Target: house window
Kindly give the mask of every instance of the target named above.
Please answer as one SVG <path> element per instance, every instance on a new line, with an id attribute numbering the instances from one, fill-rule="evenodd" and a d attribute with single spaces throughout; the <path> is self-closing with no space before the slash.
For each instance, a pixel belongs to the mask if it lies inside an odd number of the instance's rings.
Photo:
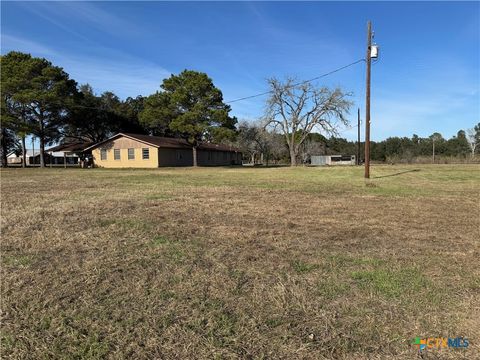
<path id="1" fill-rule="evenodd" d="M 120 149 L 114 149 L 114 160 L 120 160 Z"/>
<path id="2" fill-rule="evenodd" d="M 177 160 L 182 160 L 182 155 L 181 151 L 177 151 L 176 153 L 177 157 Z"/>
<path id="3" fill-rule="evenodd" d="M 105 149 L 101 149 L 100 152 L 100 156 L 101 160 L 107 160 L 107 150 Z"/>
<path id="4" fill-rule="evenodd" d="M 133 148 L 129 148 L 128 151 L 128 160 L 133 160 L 135 159 L 135 155 L 134 150 Z"/>
<path id="5" fill-rule="evenodd" d="M 149 159 L 149 148 L 143 148 L 142 151 L 142 159 Z"/>

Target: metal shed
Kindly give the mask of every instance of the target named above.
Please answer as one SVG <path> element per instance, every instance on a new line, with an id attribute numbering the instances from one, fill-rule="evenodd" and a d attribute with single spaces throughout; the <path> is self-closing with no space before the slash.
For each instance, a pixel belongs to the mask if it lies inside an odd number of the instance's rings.
<path id="1" fill-rule="evenodd" d="M 314 155 L 312 156 L 311 157 L 311 165 L 317 166 L 328 165 L 355 165 L 356 161 L 355 160 L 355 155 Z"/>

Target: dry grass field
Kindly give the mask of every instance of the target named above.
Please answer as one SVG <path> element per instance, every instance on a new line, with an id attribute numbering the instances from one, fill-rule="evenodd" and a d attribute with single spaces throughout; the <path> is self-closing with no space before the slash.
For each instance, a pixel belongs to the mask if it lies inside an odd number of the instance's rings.
<path id="1" fill-rule="evenodd" d="M 480 165 L 413 165 L 409 166 L 374 166 L 369 184 L 364 183 L 362 167 L 326 168 L 219 168 L 138 170 L 10 169 L 1 170 L 1 314 L 2 358 L 21 359 L 128 359 L 438 359 L 480 359 L 480 339 Z M 467 337 L 471 345 L 466 349 L 427 350 L 420 356 L 410 341 L 415 337 Z"/>

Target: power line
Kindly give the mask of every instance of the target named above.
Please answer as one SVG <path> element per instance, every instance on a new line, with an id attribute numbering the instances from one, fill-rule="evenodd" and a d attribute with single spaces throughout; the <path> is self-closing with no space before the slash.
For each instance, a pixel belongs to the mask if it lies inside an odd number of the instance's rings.
<path id="1" fill-rule="evenodd" d="M 338 132 L 338 134 L 341 134 L 350 130 L 354 129 L 358 127 L 358 125 L 353 125 L 351 126 L 350 126 L 344 129 L 343 130 Z"/>
<path id="2" fill-rule="evenodd" d="M 54 105 L 58 107 L 61 107 L 69 109 L 74 108 L 79 108 L 92 109 L 109 111 L 113 111 L 114 110 L 107 108 L 109 107 L 95 106 L 88 106 L 77 104 L 57 103 L 52 103 L 48 105 Z"/>
<path id="3" fill-rule="evenodd" d="M 356 61 L 336 69 L 313 78 L 296 83 L 292 84 L 286 87 L 289 88 L 294 87 L 312 82 L 320 79 L 335 73 L 364 61 L 366 60 L 362 58 Z M 70 108 L 82 108 L 89 109 L 106 110 L 110 110 L 100 106 L 96 107 L 97 106 L 88 106 L 77 104 L 55 104 L 58 106 L 62 106 Z M 227 104 L 245 100 L 262 96 L 272 93 L 274 91 L 270 90 L 268 91 L 253 95 L 235 99 L 234 100 L 226 101 L 225 104 Z"/>
<path id="4" fill-rule="evenodd" d="M 294 87 L 308 83 L 309 83 L 327 76 L 340 71 L 356 64 L 365 61 L 363 58 L 356 61 L 336 69 L 326 73 L 313 78 L 290 85 L 287 87 Z M 245 100 L 262 96 L 269 94 L 273 92 L 271 89 L 270 91 L 268 91 L 253 95 L 240 98 L 232 100 L 225 102 L 227 104 Z"/>

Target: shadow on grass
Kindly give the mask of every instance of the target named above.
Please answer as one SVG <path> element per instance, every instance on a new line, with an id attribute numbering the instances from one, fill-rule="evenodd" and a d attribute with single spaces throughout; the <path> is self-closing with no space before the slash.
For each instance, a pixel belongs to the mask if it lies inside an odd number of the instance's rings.
<path id="1" fill-rule="evenodd" d="M 415 172 L 419 172 L 421 170 L 419 169 L 411 169 L 413 170 L 408 170 L 392 174 L 380 176 L 378 176 L 372 177 L 376 179 L 380 178 L 391 177 L 401 175 L 407 173 Z"/>

